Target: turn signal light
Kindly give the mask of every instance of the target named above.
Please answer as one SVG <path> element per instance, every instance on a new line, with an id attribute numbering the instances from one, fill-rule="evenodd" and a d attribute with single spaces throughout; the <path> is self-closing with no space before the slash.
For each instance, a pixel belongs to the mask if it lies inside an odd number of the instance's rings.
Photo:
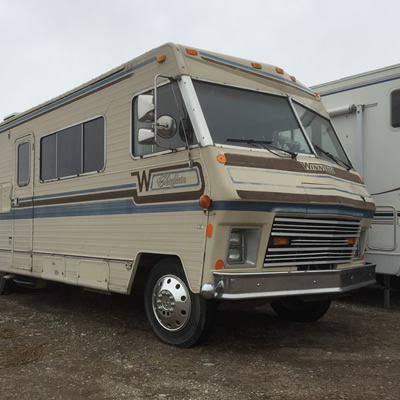
<path id="1" fill-rule="evenodd" d="M 289 245 L 289 238 L 283 237 L 274 237 L 272 240 L 272 244 L 275 246 L 285 246 Z"/>
<path id="2" fill-rule="evenodd" d="M 160 56 L 158 56 L 157 59 L 157 63 L 161 63 L 165 61 L 166 60 L 166 56 L 164 55 Z"/>
<path id="3" fill-rule="evenodd" d="M 220 259 L 216 261 L 215 266 L 216 269 L 222 269 L 224 266 L 224 261 Z"/>
<path id="4" fill-rule="evenodd" d="M 212 201 L 208 195 L 202 195 L 199 200 L 199 202 L 200 206 L 204 209 L 208 209 L 211 205 Z"/>
<path id="5" fill-rule="evenodd" d="M 346 243 L 350 245 L 355 245 L 356 243 L 356 238 L 352 237 L 353 238 L 348 238 L 346 239 Z"/>

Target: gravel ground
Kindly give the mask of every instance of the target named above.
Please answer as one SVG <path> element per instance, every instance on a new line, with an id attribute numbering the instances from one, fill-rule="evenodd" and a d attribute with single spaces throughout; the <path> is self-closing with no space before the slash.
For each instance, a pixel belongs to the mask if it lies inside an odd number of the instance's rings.
<path id="1" fill-rule="evenodd" d="M 398 399 L 400 395 L 400 292 L 392 293 L 392 309 L 383 309 L 383 292 L 378 287 L 363 289 L 352 296 L 334 302 L 330 310 L 320 321 L 310 324 L 301 324 L 284 321 L 276 316 L 269 305 L 248 309 L 232 304 L 220 306 L 216 327 L 207 342 L 192 349 L 179 349 L 160 343 L 151 331 L 145 317 L 142 301 L 138 298 L 114 295 L 106 296 L 81 291 L 73 287 L 55 285 L 38 291 L 21 291 L 0 297 L 0 396 L 1 400 L 78 399 L 276 399 Z"/>

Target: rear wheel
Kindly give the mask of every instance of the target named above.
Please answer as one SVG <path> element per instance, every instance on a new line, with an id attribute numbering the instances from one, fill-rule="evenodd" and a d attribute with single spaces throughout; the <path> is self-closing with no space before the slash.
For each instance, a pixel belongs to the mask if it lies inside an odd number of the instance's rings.
<path id="1" fill-rule="evenodd" d="M 163 341 L 168 344 L 180 347 L 191 347 L 203 340 L 213 325 L 215 314 L 215 306 L 214 302 L 206 301 L 201 295 L 192 293 L 189 288 L 183 271 L 179 263 L 172 259 L 167 259 L 156 264 L 150 273 L 146 284 L 144 296 L 144 302 L 146 314 L 152 328 L 156 335 Z"/>
<path id="2" fill-rule="evenodd" d="M 5 276 L 8 274 L 5 272 L 0 272 L 0 295 L 4 295 L 9 293 L 12 292 L 14 285 L 14 284 L 13 280 L 5 279 Z"/>
<path id="3" fill-rule="evenodd" d="M 275 302 L 271 303 L 272 308 L 277 314 L 283 318 L 291 321 L 300 322 L 313 322 L 319 320 L 328 310 L 332 300 L 307 301 L 303 301 L 297 298 L 285 298 Z"/>

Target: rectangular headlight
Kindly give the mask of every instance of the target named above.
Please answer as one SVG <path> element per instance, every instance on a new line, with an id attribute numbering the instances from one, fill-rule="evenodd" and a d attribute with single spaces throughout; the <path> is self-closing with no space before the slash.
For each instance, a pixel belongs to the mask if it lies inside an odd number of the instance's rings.
<path id="1" fill-rule="evenodd" d="M 232 227 L 229 236 L 227 256 L 227 264 L 233 266 L 243 266 L 254 267 L 256 263 L 261 233 L 261 229 L 252 227 Z"/>

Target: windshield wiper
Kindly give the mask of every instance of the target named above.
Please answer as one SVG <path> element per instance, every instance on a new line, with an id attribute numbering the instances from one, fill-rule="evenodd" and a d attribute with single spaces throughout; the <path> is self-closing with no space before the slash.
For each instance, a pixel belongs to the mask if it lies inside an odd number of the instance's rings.
<path id="1" fill-rule="evenodd" d="M 341 166 L 345 166 L 345 167 L 349 172 L 352 168 L 352 166 L 348 164 L 339 158 L 324 150 L 317 145 L 314 145 L 313 143 L 313 147 L 319 151 L 327 156 L 336 163 Z"/>
<path id="2" fill-rule="evenodd" d="M 225 140 L 228 142 L 244 143 L 251 144 L 258 144 L 262 146 L 263 148 L 280 157 L 282 156 L 278 154 L 271 150 L 271 149 L 284 152 L 290 155 L 293 160 L 297 157 L 298 153 L 276 147 L 271 144 L 271 142 L 267 141 L 251 139 L 239 139 L 229 138 Z"/>

